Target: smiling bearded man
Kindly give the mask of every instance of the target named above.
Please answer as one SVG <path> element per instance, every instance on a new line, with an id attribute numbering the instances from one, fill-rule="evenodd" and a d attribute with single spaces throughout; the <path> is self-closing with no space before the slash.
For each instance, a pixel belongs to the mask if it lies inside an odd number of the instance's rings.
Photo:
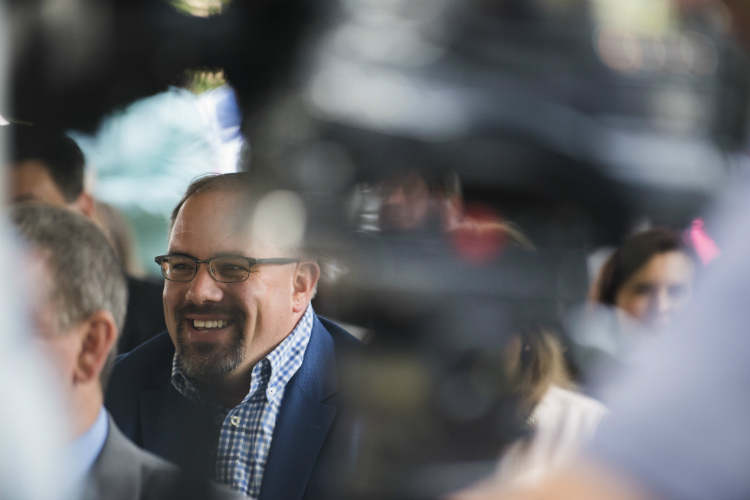
<path id="1" fill-rule="evenodd" d="M 187 305 L 177 309 L 174 313 L 177 319 L 176 336 L 174 340 L 179 357 L 179 367 L 187 377 L 203 380 L 212 379 L 232 372 L 239 366 L 243 359 L 246 346 L 243 333 L 245 329 L 245 321 L 241 311 L 237 311 L 227 308 L 221 308 L 209 306 L 201 307 Z M 230 329 L 230 338 L 226 346 L 217 345 L 215 342 L 190 340 L 189 327 L 188 321 L 194 323 L 192 330 L 199 331 L 226 328 Z M 223 317 L 228 319 L 214 321 L 215 325 L 210 325 L 211 321 L 203 321 L 190 319 L 202 316 L 217 317 Z"/>
<path id="2" fill-rule="evenodd" d="M 166 280 L 163 297 L 167 331 L 121 359 L 115 367 L 106 402 L 115 419 L 129 437 L 148 450 L 175 461 L 181 457 L 184 437 L 175 422 L 184 416 L 209 410 L 216 425 L 198 432 L 197 436 L 214 436 L 214 479 L 251 497 L 295 499 L 327 498 L 325 472 L 338 447 L 349 438 L 338 410 L 338 367 L 345 352 L 359 343 L 339 326 L 316 316 L 310 303 L 320 274 L 318 264 L 304 253 L 298 216 L 295 220 L 295 196 L 275 192 L 255 200 L 251 174 L 242 173 L 205 177 L 193 182 L 173 213 L 167 254 L 155 258 Z M 285 220 L 268 220 L 268 214 L 291 213 Z"/>

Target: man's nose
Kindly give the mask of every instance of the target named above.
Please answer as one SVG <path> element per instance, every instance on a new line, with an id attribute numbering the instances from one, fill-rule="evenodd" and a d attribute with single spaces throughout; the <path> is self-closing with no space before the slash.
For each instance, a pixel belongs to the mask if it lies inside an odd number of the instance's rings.
<path id="1" fill-rule="evenodd" d="M 209 271 L 208 265 L 204 264 L 199 264 L 195 277 L 191 280 L 187 298 L 195 304 L 202 304 L 206 302 L 217 302 L 221 301 L 223 294 L 222 290 L 218 282 L 214 280 Z"/>

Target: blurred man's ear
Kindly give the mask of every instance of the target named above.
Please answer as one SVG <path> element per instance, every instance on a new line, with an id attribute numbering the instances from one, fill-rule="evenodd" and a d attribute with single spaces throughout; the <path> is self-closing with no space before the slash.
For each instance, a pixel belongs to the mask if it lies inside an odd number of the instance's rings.
<path id="1" fill-rule="evenodd" d="M 94 220 L 95 216 L 95 203 L 93 198 L 90 194 L 85 191 L 83 191 L 77 198 L 73 203 L 74 208 L 81 213 L 90 220 Z"/>
<path id="2" fill-rule="evenodd" d="M 303 261 L 297 265 L 297 271 L 294 279 L 293 310 L 296 313 L 304 311 L 314 294 L 320 275 L 320 268 L 316 262 L 312 261 Z"/>
<path id="3" fill-rule="evenodd" d="M 99 377 L 106 363 L 109 352 L 113 349 L 117 339 L 117 326 L 112 315 L 109 311 L 101 310 L 94 313 L 76 329 L 81 342 L 74 375 L 75 384 L 88 384 L 92 382 L 99 383 Z"/>

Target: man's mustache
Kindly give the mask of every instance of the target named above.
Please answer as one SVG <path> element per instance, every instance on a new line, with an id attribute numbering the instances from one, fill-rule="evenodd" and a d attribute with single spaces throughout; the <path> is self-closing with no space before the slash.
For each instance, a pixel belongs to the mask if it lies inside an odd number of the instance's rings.
<path id="1" fill-rule="evenodd" d="M 241 310 L 233 307 L 222 306 L 217 304 L 206 304 L 204 305 L 190 304 L 185 306 L 177 308 L 175 311 L 179 317 L 184 317 L 191 314 L 198 315 L 217 315 L 226 316 L 231 318 L 240 319 L 244 317 L 244 315 Z"/>

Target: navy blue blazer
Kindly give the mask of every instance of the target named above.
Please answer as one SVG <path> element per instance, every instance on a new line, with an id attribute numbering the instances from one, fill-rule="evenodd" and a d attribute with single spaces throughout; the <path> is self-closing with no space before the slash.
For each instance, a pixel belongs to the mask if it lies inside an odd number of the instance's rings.
<path id="1" fill-rule="evenodd" d="M 356 448 L 355 436 L 340 408 L 338 370 L 348 353 L 361 347 L 361 343 L 347 332 L 330 321 L 316 316 L 302 366 L 287 384 L 278 415 L 261 485 L 259 500 L 309 500 L 330 498 L 328 482 L 344 453 L 352 454 Z M 187 415 L 198 414 L 198 408 L 171 385 L 171 369 L 175 347 L 166 331 L 125 355 L 121 356 L 115 365 L 106 394 L 105 405 L 124 434 L 136 444 L 157 455 L 177 463 L 184 462 L 185 441 L 196 437 L 185 435 L 177 423 Z M 218 436 L 215 427 L 205 426 L 205 433 L 215 440 Z"/>

